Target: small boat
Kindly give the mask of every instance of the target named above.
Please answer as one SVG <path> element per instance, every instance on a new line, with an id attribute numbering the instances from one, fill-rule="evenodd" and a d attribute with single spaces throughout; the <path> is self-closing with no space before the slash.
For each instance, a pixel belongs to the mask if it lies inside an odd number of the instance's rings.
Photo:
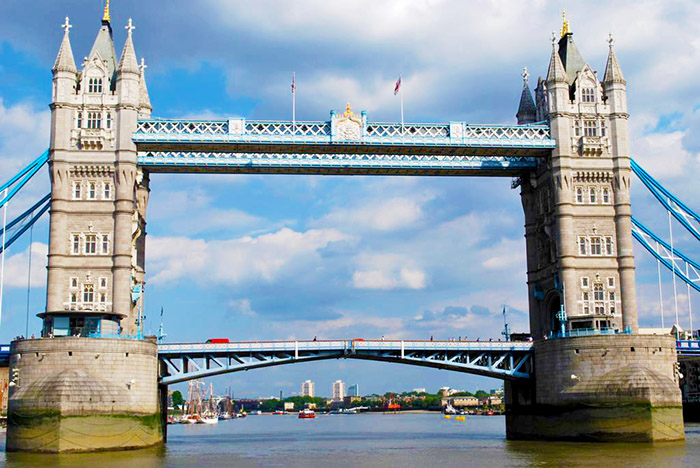
<path id="1" fill-rule="evenodd" d="M 220 420 L 228 420 L 232 419 L 232 417 L 230 413 L 226 412 L 222 413 L 221 413 L 218 418 Z"/>
<path id="2" fill-rule="evenodd" d="M 300 411 L 298 415 L 298 418 L 303 419 L 312 419 L 316 417 L 315 412 L 316 411 L 307 408 Z"/>
<path id="3" fill-rule="evenodd" d="M 285 411 L 281 410 L 277 410 L 272 413 L 274 415 L 281 415 L 288 414 Z"/>
<path id="4" fill-rule="evenodd" d="M 210 415 L 212 414 L 208 415 L 202 415 L 199 419 L 198 423 L 201 424 L 207 424 L 211 425 L 214 424 L 218 424 L 219 419 L 217 414 Z"/>
<path id="5" fill-rule="evenodd" d="M 448 404 L 447 404 L 443 411 L 444 413 L 445 414 L 454 415 L 458 414 L 457 411 L 452 405 Z"/>

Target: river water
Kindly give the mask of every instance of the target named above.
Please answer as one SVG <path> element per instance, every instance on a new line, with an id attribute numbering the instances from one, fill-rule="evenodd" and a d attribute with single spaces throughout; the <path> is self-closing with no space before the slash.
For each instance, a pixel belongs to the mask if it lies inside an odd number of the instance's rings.
<path id="1" fill-rule="evenodd" d="M 26 468 L 43 466 L 107 468 L 116 467 L 142 468 L 169 467 L 421 467 L 576 467 L 596 468 L 657 467 L 700 467 L 700 425 L 687 425 L 686 431 L 687 442 L 668 444 L 614 444 L 527 442 L 505 441 L 505 419 L 500 416 L 469 416 L 465 422 L 444 419 L 438 414 L 362 414 L 357 415 L 319 415 L 315 420 L 301 420 L 292 415 L 278 416 L 250 416 L 242 420 L 222 421 L 217 425 L 183 425 L 169 426 L 169 439 L 166 447 L 139 451 L 57 456 L 50 455 L 8 454 L 0 455 L 1 466 Z"/>

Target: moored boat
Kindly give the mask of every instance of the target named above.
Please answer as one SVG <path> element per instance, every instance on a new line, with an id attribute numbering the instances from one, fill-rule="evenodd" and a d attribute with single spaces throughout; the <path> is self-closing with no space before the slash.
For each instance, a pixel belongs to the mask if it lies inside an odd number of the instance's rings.
<path id="1" fill-rule="evenodd" d="M 303 419 L 312 419 L 316 417 L 315 411 L 307 408 L 301 410 L 298 415 L 298 418 Z"/>

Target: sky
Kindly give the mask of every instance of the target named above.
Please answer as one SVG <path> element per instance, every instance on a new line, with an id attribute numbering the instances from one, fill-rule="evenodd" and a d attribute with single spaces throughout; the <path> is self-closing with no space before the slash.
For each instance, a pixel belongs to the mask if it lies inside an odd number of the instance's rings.
<path id="1" fill-rule="evenodd" d="M 127 19 L 133 17 L 136 52 L 145 58 L 154 117 L 291 119 L 291 73 L 296 72 L 298 120 L 323 120 L 349 102 L 356 111 L 366 110 L 371 121 L 399 121 L 401 109 L 392 89 L 401 73 L 407 122 L 514 123 L 522 82 L 522 67 L 528 66 L 532 82 L 547 72 L 552 32 L 560 30 L 564 7 L 582 57 L 602 76 L 608 51 L 608 33 L 614 34 L 617 55 L 627 80 L 632 156 L 668 188 L 697 211 L 700 140 L 700 42 L 696 33 L 700 4 L 694 1 L 563 1 L 357 0 L 351 2 L 295 1 L 170 0 L 166 2 L 119 0 L 111 2 L 116 49 L 122 51 Z M 527 331 L 527 297 L 523 216 L 518 193 L 505 178 L 460 178 L 221 175 L 153 175 L 148 213 L 147 268 L 147 327 L 157 332 L 162 306 L 168 342 L 195 342 L 217 337 L 245 340 L 332 338 L 445 339 L 452 337 L 501 338 L 504 305 L 512 330 Z M 5 181 L 49 146 L 51 70 L 62 36 L 61 24 L 68 15 L 73 25 L 71 40 L 77 63 L 88 53 L 101 23 L 102 2 L 98 0 L 5 0 L 0 3 L 0 180 Z M 213 378 L 217 391 L 232 387 L 237 395 L 248 397 L 298 393 L 302 380 L 313 379 L 320 395 L 330 395 L 330 383 L 337 379 L 359 384 L 364 394 L 448 386 L 468 390 L 500 388 L 500 380 L 392 364 L 341 360 L 278 367 Z M 29 333 L 39 333 L 45 294 L 48 221 L 44 219 L 33 230 L 31 279 L 28 274 L 29 239 L 25 237 L 7 252 L 0 342 L 24 333 L 29 310 Z M 662 303 L 667 325 L 674 322 L 675 304 L 670 273 L 662 272 L 663 300 L 660 304 L 656 261 L 636 245 L 637 289 L 641 326 L 660 326 Z M 652 229 L 668 240 L 667 214 L 637 180 L 633 188 L 633 213 Z M 12 202 L 7 216 L 19 213 L 49 190 L 48 174 L 44 171 Z M 676 223 L 672 229 L 677 248 L 698 259 L 698 243 Z M 679 282 L 677 298 L 681 325 L 689 326 L 687 290 Z M 698 293 L 691 293 L 692 305 L 700 312 Z"/>

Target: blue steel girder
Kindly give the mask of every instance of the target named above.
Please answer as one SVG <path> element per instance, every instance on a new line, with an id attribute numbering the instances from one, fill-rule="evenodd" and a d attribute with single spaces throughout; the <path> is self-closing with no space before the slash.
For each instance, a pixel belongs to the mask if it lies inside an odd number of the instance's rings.
<path id="1" fill-rule="evenodd" d="M 532 372 L 532 343 L 518 342 L 467 342 L 433 341 L 343 340 L 323 341 L 244 342 L 220 344 L 209 343 L 199 344 L 169 344 L 159 345 L 158 352 L 162 372 L 161 383 L 170 384 L 227 373 L 279 365 L 320 360 L 346 358 L 370 360 L 438 368 L 510 380 L 531 378 Z"/>
<path id="2" fill-rule="evenodd" d="M 512 175 L 535 169 L 538 158 L 546 157 L 555 146 L 547 124 L 514 125 L 471 125 L 460 121 L 441 124 L 418 124 L 370 123 L 363 119 L 361 132 L 350 137 L 334 129 L 334 122 L 295 122 L 247 121 L 240 119 L 214 121 L 164 120 L 140 120 L 133 138 L 138 150 L 138 164 L 155 172 L 195 172 L 292 173 L 424 175 Z"/>

